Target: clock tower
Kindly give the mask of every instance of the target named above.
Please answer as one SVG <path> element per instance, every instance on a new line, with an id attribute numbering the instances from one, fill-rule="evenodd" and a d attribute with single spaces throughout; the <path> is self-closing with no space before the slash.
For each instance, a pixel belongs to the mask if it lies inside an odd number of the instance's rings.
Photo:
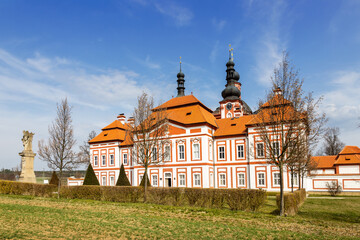
<path id="1" fill-rule="evenodd" d="M 235 64 L 232 58 L 232 49 L 230 49 L 229 60 L 226 64 L 227 69 L 226 70 L 226 79 L 227 83 L 222 93 L 223 100 L 219 102 L 220 104 L 220 113 L 218 117 L 222 119 L 227 118 L 240 117 L 244 115 L 251 114 L 251 110 L 244 101 L 241 100 L 241 83 L 239 82 L 240 76 L 238 72 L 236 72 L 234 68 Z"/>

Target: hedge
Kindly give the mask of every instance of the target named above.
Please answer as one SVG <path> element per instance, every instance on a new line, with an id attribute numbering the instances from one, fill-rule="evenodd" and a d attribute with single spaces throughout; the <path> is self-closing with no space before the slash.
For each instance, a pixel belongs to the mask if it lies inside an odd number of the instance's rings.
<path id="1" fill-rule="evenodd" d="M 182 206 L 186 205 L 213 208 L 229 208 L 232 210 L 248 210 L 255 211 L 266 202 L 266 192 L 262 190 L 234 189 L 211 189 L 189 188 L 157 188 L 149 187 L 147 193 L 147 203 L 178 206 Z M 62 198 L 75 199 L 79 198 L 84 199 L 101 200 L 117 202 L 138 202 L 143 200 L 144 189 L 143 187 L 107 186 L 65 186 L 61 188 L 60 195 Z"/>
<path id="2" fill-rule="evenodd" d="M 300 189 L 298 190 L 297 190 L 292 193 L 285 193 L 284 196 L 284 214 L 288 216 L 291 216 L 296 215 L 300 207 L 306 199 L 306 190 L 304 189 Z M 280 195 L 277 195 L 277 204 L 279 210 L 280 208 Z"/>
<path id="3" fill-rule="evenodd" d="M 173 187 L 165 188 L 159 188 L 149 187 L 147 193 L 147 203 L 159 204 L 177 206 L 195 206 L 211 208 L 228 208 L 232 210 L 248 210 L 255 211 L 266 202 L 266 191 L 260 190 L 238 189 L 211 189 L 189 188 L 177 188 Z M 134 203 L 143 201 L 144 197 L 144 187 L 118 186 L 106 186 L 84 185 L 82 186 L 62 186 L 60 190 L 60 197 L 70 199 L 86 199 L 119 202 L 130 202 Z M 37 184 L 8 181 L 0 181 L 0 194 L 5 194 L 28 195 L 46 197 L 52 197 L 53 193 L 57 191 L 57 186 L 50 184 Z M 299 198 L 305 196 L 299 193 Z"/>
<path id="4" fill-rule="evenodd" d="M 0 180 L 0 193 L 3 194 L 25 195 L 27 195 L 45 197 L 50 197 L 54 194 L 53 193 L 57 191 L 57 186 L 52 184 L 42 184 L 28 183 L 12 181 L 6 181 Z"/>

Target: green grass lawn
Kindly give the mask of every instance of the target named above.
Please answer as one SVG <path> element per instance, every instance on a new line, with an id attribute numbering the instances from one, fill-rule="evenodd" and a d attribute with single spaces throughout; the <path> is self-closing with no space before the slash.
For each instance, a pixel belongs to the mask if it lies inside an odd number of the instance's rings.
<path id="1" fill-rule="evenodd" d="M 123 239 L 127 238 L 140 239 L 146 238 L 179 239 L 292 239 L 360 239 L 360 197 L 346 197 L 342 199 L 307 199 L 297 216 L 291 217 L 279 217 L 273 214 L 276 209 L 274 197 L 269 197 L 266 205 L 257 212 L 235 212 L 228 210 L 196 208 L 190 207 L 176 207 L 147 204 L 116 203 L 84 200 L 73 200 L 41 198 L 26 196 L 20 196 L 0 195 L 0 239 L 47 239 L 51 238 L 74 239 L 84 238 L 101 239 Z"/>

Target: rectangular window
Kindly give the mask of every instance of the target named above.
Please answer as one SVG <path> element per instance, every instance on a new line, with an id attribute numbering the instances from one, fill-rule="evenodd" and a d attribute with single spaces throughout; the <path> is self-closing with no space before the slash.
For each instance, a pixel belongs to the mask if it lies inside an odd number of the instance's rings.
<path id="1" fill-rule="evenodd" d="M 110 186 L 114 186 L 115 184 L 115 177 L 114 176 L 110 176 Z"/>
<path id="2" fill-rule="evenodd" d="M 98 156 L 94 156 L 94 166 L 98 166 Z"/>
<path id="3" fill-rule="evenodd" d="M 112 153 L 110 156 L 110 165 L 114 165 L 114 156 Z"/>
<path id="4" fill-rule="evenodd" d="M 186 185 L 185 174 L 179 174 L 179 187 L 185 187 Z"/>
<path id="5" fill-rule="evenodd" d="M 294 172 L 292 176 L 292 184 L 297 186 L 298 184 L 298 176 L 296 172 Z M 291 171 L 290 173 L 290 178 L 291 176 Z"/>
<path id="6" fill-rule="evenodd" d="M 259 158 L 264 157 L 264 144 L 262 143 L 257 143 L 256 145 L 257 153 L 257 157 Z"/>
<path id="7" fill-rule="evenodd" d="M 220 174 L 219 175 L 219 186 L 226 186 L 226 174 L 222 173 Z"/>
<path id="8" fill-rule="evenodd" d="M 102 165 L 105 166 L 106 164 L 106 156 L 104 155 L 102 155 Z"/>
<path id="9" fill-rule="evenodd" d="M 238 186 L 245 186 L 245 174 L 243 173 L 239 173 L 238 176 Z"/>
<path id="10" fill-rule="evenodd" d="M 279 142 L 273 142 L 272 145 L 272 149 L 274 156 L 278 157 L 280 154 L 280 146 Z"/>
<path id="11" fill-rule="evenodd" d="M 143 176 L 143 175 L 140 175 L 139 178 L 139 186 L 142 180 Z"/>
<path id="12" fill-rule="evenodd" d="M 126 165 L 128 164 L 128 154 L 126 153 L 124 154 L 123 155 L 123 164 Z"/>
<path id="13" fill-rule="evenodd" d="M 265 173 L 258 173 L 258 185 L 261 186 L 265 186 Z"/>
<path id="14" fill-rule="evenodd" d="M 179 160 L 184 160 L 185 158 L 185 146 L 184 145 L 180 145 L 178 146 L 179 154 Z"/>
<path id="15" fill-rule="evenodd" d="M 213 187 L 213 173 L 210 173 L 210 186 Z"/>
<path id="16" fill-rule="evenodd" d="M 152 175 L 152 186 L 158 186 L 158 179 L 157 175 Z"/>
<path id="17" fill-rule="evenodd" d="M 209 152 L 210 156 L 209 157 L 211 161 L 213 158 L 213 153 L 212 144 L 209 144 Z"/>
<path id="18" fill-rule="evenodd" d="M 237 157 L 240 158 L 244 158 L 244 145 L 237 145 Z"/>
<path id="19" fill-rule="evenodd" d="M 225 147 L 224 146 L 220 146 L 218 147 L 219 155 L 219 159 L 225 159 Z"/>
<path id="20" fill-rule="evenodd" d="M 157 148 L 152 148 L 152 160 L 153 162 L 157 162 Z"/>
<path id="21" fill-rule="evenodd" d="M 194 176 L 194 181 L 193 179 L 194 183 L 194 187 L 201 187 L 201 174 L 197 173 L 196 173 L 192 176 Z"/>
<path id="22" fill-rule="evenodd" d="M 171 161 L 171 147 L 167 145 L 166 147 L 165 145 L 165 157 L 164 161 Z"/>
<path id="23" fill-rule="evenodd" d="M 106 176 L 102 176 L 102 185 L 105 186 L 106 186 Z"/>
<path id="24" fill-rule="evenodd" d="M 198 143 L 194 143 L 193 146 L 193 158 L 196 159 L 200 159 L 200 144 Z"/>
<path id="25" fill-rule="evenodd" d="M 273 173 L 274 185 L 279 186 L 280 186 L 280 173 Z"/>

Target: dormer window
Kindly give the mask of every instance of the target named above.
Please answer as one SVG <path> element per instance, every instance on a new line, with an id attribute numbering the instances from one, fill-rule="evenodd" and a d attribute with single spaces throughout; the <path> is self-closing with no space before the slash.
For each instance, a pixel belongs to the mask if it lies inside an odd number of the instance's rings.
<path id="1" fill-rule="evenodd" d="M 187 117 L 189 114 L 190 116 L 192 112 L 190 112 L 186 113 Z"/>

